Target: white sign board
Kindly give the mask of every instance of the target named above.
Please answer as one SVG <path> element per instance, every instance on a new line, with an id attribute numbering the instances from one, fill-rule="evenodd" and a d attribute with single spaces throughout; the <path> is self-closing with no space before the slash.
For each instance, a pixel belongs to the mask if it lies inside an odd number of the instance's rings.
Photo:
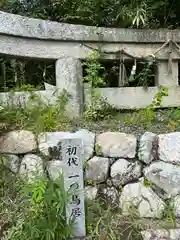
<path id="1" fill-rule="evenodd" d="M 69 222 L 70 218 L 75 220 L 75 227 L 73 237 L 81 238 L 86 236 L 85 225 L 85 218 L 84 195 L 84 188 L 83 171 L 83 167 L 82 140 L 73 138 L 71 139 L 63 139 L 61 142 L 61 154 L 63 163 L 64 173 L 64 182 L 65 190 L 72 190 L 73 194 L 72 194 L 70 202 L 67 205 L 66 213 L 67 221 Z"/>

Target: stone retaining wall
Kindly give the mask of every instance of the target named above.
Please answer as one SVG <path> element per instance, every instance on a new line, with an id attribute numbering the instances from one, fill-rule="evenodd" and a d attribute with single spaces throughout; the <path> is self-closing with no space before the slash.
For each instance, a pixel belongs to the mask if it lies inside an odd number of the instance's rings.
<path id="1" fill-rule="evenodd" d="M 133 135 L 127 134 L 120 132 L 105 132 L 97 135 L 84 129 L 73 133 L 69 132 L 49 132 L 41 134 L 37 137 L 31 132 L 22 130 L 10 132 L 0 137 L 0 153 L 8 159 L 7 164 L 11 171 L 23 178 L 27 178 L 28 180 L 32 180 L 38 176 L 48 176 L 54 180 L 63 168 L 60 158 L 60 151 L 58 143 L 64 138 L 80 138 L 83 142 L 84 153 L 85 190 L 86 197 L 92 200 L 101 194 L 111 202 L 118 204 L 122 211 L 122 214 L 126 216 L 130 214 L 130 207 L 135 206 L 139 215 L 141 218 L 160 219 L 165 210 L 167 201 L 170 200 L 174 207 L 173 211 L 177 219 L 180 217 L 180 132 L 175 132 L 157 135 L 153 133 L 149 132 L 144 133 L 139 139 Z M 154 231 L 146 231 L 142 233 L 145 240 L 151 239 L 152 234 L 156 231 L 156 235 L 160 234 L 166 236 L 168 231 L 159 230 Z M 176 231 L 171 230 L 169 233 L 172 239 L 180 239 L 180 230 L 176 229 Z"/>

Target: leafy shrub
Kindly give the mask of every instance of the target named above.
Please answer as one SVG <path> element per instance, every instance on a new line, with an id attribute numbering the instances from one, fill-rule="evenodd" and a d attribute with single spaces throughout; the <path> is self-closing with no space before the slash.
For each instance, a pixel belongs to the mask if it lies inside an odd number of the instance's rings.
<path id="1" fill-rule="evenodd" d="M 66 205 L 69 199 L 70 194 L 64 190 L 64 184 L 63 177 L 61 174 L 58 180 L 54 181 L 47 179 L 37 179 L 36 182 L 30 183 L 23 182 L 14 174 L 11 171 L 8 167 L 6 157 L 2 156 L 0 158 L 0 210 L 1 214 L 0 225 L 0 237 L 2 240 L 4 236 L 6 240 L 48 240 L 54 240 L 58 239 L 62 240 L 66 239 L 72 235 L 74 226 L 72 221 L 67 224 L 65 211 L 66 209 Z"/>
<path id="2" fill-rule="evenodd" d="M 83 65 L 85 66 L 85 71 L 86 75 L 87 76 L 83 77 L 83 81 L 86 82 L 91 83 L 92 87 L 98 87 L 103 86 L 107 83 L 105 83 L 105 79 L 103 78 L 101 73 L 105 70 L 101 63 L 99 61 L 100 56 L 100 52 L 96 50 L 95 49 L 89 57 L 88 57 Z"/>
<path id="3" fill-rule="evenodd" d="M 96 121 L 101 120 L 110 116 L 114 109 L 112 108 L 110 104 L 107 103 L 106 99 L 102 98 L 99 93 L 97 87 L 101 87 L 106 85 L 105 79 L 101 73 L 105 70 L 104 68 L 99 61 L 100 56 L 101 52 L 96 50 L 92 52 L 92 54 L 86 60 L 85 64 L 84 62 L 86 75 L 87 76 L 83 77 L 83 82 L 88 82 L 92 86 L 91 91 L 91 103 L 88 107 L 87 105 L 84 115 L 84 119 L 87 121 Z"/>
<path id="4" fill-rule="evenodd" d="M 92 104 L 87 107 L 84 113 L 84 119 L 87 121 L 97 121 L 102 120 L 106 118 L 111 117 L 111 115 L 114 111 L 114 110 L 111 105 L 106 102 L 103 98 L 95 96 L 92 96 Z"/>
<path id="5" fill-rule="evenodd" d="M 67 225 L 65 212 L 66 208 L 66 204 L 68 200 L 68 195 L 66 191 L 65 193 L 63 182 L 62 176 L 59 180 L 54 182 L 50 180 L 39 180 L 33 183 L 21 186 L 20 196 L 24 196 L 23 205 L 21 205 L 17 218 L 15 223 L 11 225 L 9 229 L 7 234 L 7 238 L 13 240 L 37 240 L 58 239 L 62 240 L 66 239 L 72 235 L 73 231 L 73 223 L 69 222 Z"/>
<path id="6" fill-rule="evenodd" d="M 69 95 L 65 90 L 57 99 L 56 104 L 54 105 L 44 102 L 40 96 L 32 92 L 26 105 L 27 106 L 15 106 L 11 104 L 1 106 L 0 122 L 5 124 L 9 127 L 13 127 L 17 129 L 28 129 L 33 131 L 36 133 L 47 131 L 51 131 L 56 129 L 67 129 L 69 125 L 70 120 L 66 114 L 66 106 Z"/>
<path id="7" fill-rule="evenodd" d="M 40 90 L 40 87 L 34 87 L 33 85 L 29 84 L 24 84 L 19 87 L 16 87 L 12 88 L 11 92 L 12 91 L 14 92 L 29 91 L 36 91 Z"/>

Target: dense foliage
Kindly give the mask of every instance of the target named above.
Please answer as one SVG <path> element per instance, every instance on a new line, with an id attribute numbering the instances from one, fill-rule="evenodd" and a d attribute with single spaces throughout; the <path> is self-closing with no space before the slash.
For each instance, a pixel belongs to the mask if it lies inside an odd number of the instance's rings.
<path id="1" fill-rule="evenodd" d="M 180 24 L 180 15 L 179 17 L 180 1 L 178 0 L 1 0 L 0 5 L 1 10 L 23 15 L 41 18 L 56 21 L 73 23 L 78 24 L 83 24 L 101 26 L 132 27 L 143 27 L 156 28 L 161 27 L 178 28 Z"/>

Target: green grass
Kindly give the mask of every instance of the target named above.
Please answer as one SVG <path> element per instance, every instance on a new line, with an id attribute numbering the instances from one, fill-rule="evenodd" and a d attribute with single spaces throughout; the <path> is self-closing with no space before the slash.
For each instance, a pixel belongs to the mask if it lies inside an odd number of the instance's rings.
<path id="1" fill-rule="evenodd" d="M 127 133 L 140 134 L 146 131 L 151 131 L 157 133 L 164 133 L 174 131 L 180 131 L 180 108 L 158 109 L 149 108 L 138 110 L 116 110 L 107 105 L 106 102 L 98 98 L 96 100 L 97 104 L 90 107 L 85 112 L 84 118 L 69 118 L 66 112 L 66 107 L 69 97 L 68 93 L 64 91 L 57 99 L 56 104 L 52 105 L 44 102 L 38 95 L 33 93 L 31 94 L 26 107 L 20 105 L 16 107 L 9 104 L 5 105 L 0 105 L 0 132 L 2 133 L 6 131 L 17 129 L 25 129 L 30 130 L 36 133 L 47 131 L 73 131 L 79 128 L 86 128 L 92 131 L 98 132 L 107 131 L 122 131 Z"/>
<path id="2" fill-rule="evenodd" d="M 150 110 L 144 109 L 137 111 L 127 111 L 125 110 L 113 112 L 112 116 L 109 114 L 104 116 L 104 118 L 94 121 L 87 119 L 78 119 L 79 118 L 70 119 L 65 112 L 65 103 L 62 107 L 57 101 L 57 104 L 53 106 L 50 104 L 46 104 L 40 99 L 36 96 L 32 96 L 31 100 L 30 98 L 26 108 L 20 106 L 16 107 L 8 106 L 1 106 L 0 113 L 0 132 L 2 133 L 6 131 L 17 129 L 25 129 L 30 130 L 36 133 L 47 131 L 71 131 L 76 130 L 79 128 L 86 128 L 92 131 L 98 132 L 105 131 L 122 131 L 127 133 L 140 134 L 146 131 L 151 131 L 157 133 L 163 133 L 175 131 L 180 131 L 180 108 L 173 108 L 161 110 L 157 110 L 153 112 Z M 35 101 L 37 105 L 33 107 Z"/>
<path id="3" fill-rule="evenodd" d="M 62 99 L 64 96 L 59 97 L 56 104 L 52 106 L 51 104 L 46 104 L 37 94 L 32 94 L 29 99 L 26 107 L 22 106 L 13 106 L 11 105 L 1 106 L 0 115 L 0 124 L 2 130 L 24 129 L 31 130 L 36 133 L 47 131 L 61 130 L 65 131 L 69 129 L 70 120 L 65 113 L 66 99 Z"/>
<path id="4" fill-rule="evenodd" d="M 172 228 L 175 228 L 175 208 L 173 199 L 169 199 L 165 201 L 165 207 L 162 213 L 162 219 L 167 222 L 169 222 L 172 226 Z"/>
<path id="5" fill-rule="evenodd" d="M 140 218 L 132 211 L 131 211 L 129 216 L 125 217 L 121 215 L 121 211 L 118 205 L 113 205 L 106 201 L 106 200 L 99 197 L 97 200 L 92 201 L 88 201 L 86 202 L 86 206 L 87 212 L 86 210 L 87 220 L 87 231 L 89 235 L 91 235 L 92 239 L 113 240 L 141 240 L 142 238 L 140 232 L 142 230 L 142 226 L 141 223 L 136 221 L 136 220 Z"/>
<path id="6" fill-rule="evenodd" d="M 2 239 L 4 233 L 7 240 L 48 240 L 57 240 L 55 239 L 64 240 L 71 236 L 73 231 L 74 226 L 73 222 L 66 223 L 65 212 L 66 204 L 70 196 L 64 189 L 63 184 L 63 179 L 61 176 L 58 181 L 52 181 L 48 179 L 38 179 L 33 183 L 29 183 L 23 182 L 10 172 L 4 163 L 1 160 L 0 169 L 0 179 L 1 183 L 0 194 L 0 227 L 1 225 L 0 238 Z"/>
<path id="7" fill-rule="evenodd" d="M 152 187 L 152 183 L 146 178 L 144 177 L 143 185 L 146 187 Z"/>

